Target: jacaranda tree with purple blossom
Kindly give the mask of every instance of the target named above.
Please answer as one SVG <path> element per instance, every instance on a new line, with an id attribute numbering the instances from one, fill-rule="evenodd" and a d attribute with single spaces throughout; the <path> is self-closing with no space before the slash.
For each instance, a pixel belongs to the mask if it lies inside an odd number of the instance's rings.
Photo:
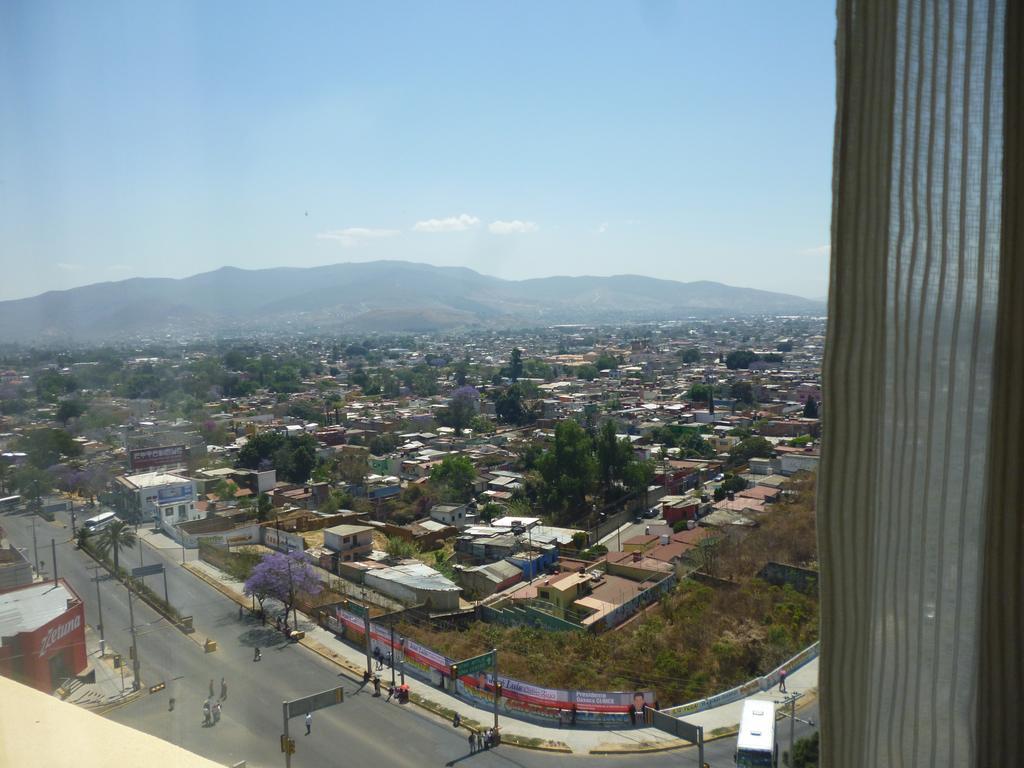
<path id="1" fill-rule="evenodd" d="M 295 551 L 287 554 L 275 552 L 265 555 L 255 567 L 244 585 L 244 595 L 255 597 L 259 604 L 262 613 L 264 600 L 271 596 L 285 605 L 285 628 L 287 629 L 287 618 L 294 605 L 298 595 L 303 594 L 314 596 L 322 592 L 322 586 L 308 558 L 304 553 Z"/>

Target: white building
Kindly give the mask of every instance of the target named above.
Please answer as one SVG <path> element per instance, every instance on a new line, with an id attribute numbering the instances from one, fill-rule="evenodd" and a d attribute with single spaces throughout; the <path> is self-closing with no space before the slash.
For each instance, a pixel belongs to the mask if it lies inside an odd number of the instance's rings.
<path id="1" fill-rule="evenodd" d="M 116 481 L 116 486 L 121 498 L 121 512 L 130 510 L 137 503 L 142 515 L 143 520 L 149 519 L 162 525 L 179 523 L 201 518 L 203 514 L 196 509 L 197 491 L 195 481 L 185 476 L 173 473 L 157 472 L 150 472 L 141 474 L 121 476 Z"/>

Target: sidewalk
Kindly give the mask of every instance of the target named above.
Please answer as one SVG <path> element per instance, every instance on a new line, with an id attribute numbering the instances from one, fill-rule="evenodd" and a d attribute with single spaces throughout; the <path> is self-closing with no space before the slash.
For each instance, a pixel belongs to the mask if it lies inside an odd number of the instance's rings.
<path id="1" fill-rule="evenodd" d="M 133 691 L 133 677 L 130 663 L 127 658 L 123 658 L 124 666 L 114 669 L 114 655 L 109 652 L 101 655 L 99 636 L 88 626 L 85 633 L 87 654 L 89 669 L 95 672 L 95 683 L 74 682 L 65 701 L 95 711 L 103 711 L 134 699 L 136 695 Z"/>
<path id="2" fill-rule="evenodd" d="M 503 715 L 500 722 L 502 735 L 508 742 L 534 748 L 577 753 L 620 753 L 654 751 L 690 746 L 671 735 L 651 727 L 600 730 L 547 727 Z M 303 614 L 299 614 L 299 630 L 306 632 L 302 644 L 345 669 L 356 680 L 361 681 L 366 662 L 365 653 L 341 640 Z M 488 727 L 493 724 L 493 712 L 474 705 L 407 674 L 405 680 L 416 703 L 449 718 L 457 711 L 466 725 Z M 734 730 L 739 722 L 742 700 L 687 717 L 687 721 L 704 726 L 706 740 L 726 730 Z M 188 570 L 240 604 L 249 607 L 251 601 L 242 594 L 242 584 L 205 562 L 195 561 L 186 566 Z M 787 684 L 791 691 L 804 691 L 817 684 L 817 663 L 816 659 L 791 675 Z M 383 683 L 390 683 L 390 669 L 386 668 L 380 675 Z M 771 694 L 763 693 L 750 698 L 771 698 Z M 267 607 L 280 607 L 273 600 L 267 600 Z"/>

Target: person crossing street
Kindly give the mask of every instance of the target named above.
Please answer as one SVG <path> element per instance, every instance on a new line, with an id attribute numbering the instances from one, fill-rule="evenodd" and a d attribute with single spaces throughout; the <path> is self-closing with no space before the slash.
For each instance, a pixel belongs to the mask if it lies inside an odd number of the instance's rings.
<path id="1" fill-rule="evenodd" d="M 307 712 L 305 719 L 306 735 L 311 735 L 312 714 Z"/>

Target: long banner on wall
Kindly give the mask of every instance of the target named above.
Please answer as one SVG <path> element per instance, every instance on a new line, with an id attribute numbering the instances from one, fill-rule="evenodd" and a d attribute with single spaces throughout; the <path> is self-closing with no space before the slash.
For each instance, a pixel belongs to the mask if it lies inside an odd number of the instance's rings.
<path id="1" fill-rule="evenodd" d="M 503 689 L 498 708 L 507 712 L 518 711 L 557 717 L 560 711 L 573 710 L 584 717 L 586 713 L 628 713 L 631 705 L 638 711 L 645 706 L 655 707 L 655 691 L 649 690 L 602 692 L 544 688 L 498 674 Z M 391 648 L 391 629 L 371 623 L 371 646 L 386 655 L 389 650 L 393 650 L 397 658 L 404 657 L 405 663 L 418 669 L 436 681 L 449 674 L 450 666 L 457 661 L 396 633 Z M 460 693 L 490 706 L 493 701 L 493 675 L 487 671 L 460 677 L 458 687 Z M 339 607 L 328 624 L 337 631 L 344 629 L 344 635 L 357 643 L 364 643 L 364 619 Z"/>

